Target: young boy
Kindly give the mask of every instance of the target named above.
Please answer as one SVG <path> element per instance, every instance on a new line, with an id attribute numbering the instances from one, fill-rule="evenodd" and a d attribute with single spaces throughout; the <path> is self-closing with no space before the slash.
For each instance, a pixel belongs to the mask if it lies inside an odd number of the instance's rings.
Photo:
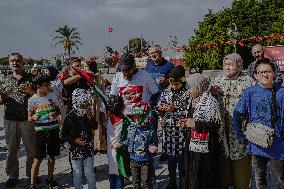
<path id="1" fill-rule="evenodd" d="M 130 174 L 130 163 L 129 154 L 126 148 L 121 148 L 120 142 L 127 140 L 127 135 L 129 122 L 123 114 L 124 108 L 124 103 L 122 97 L 118 96 L 111 96 L 109 103 L 109 120 L 107 126 L 107 153 L 109 168 L 109 175 L 110 189 L 123 189 L 124 185 L 124 178 L 129 178 Z"/>
<path id="2" fill-rule="evenodd" d="M 128 146 L 128 151 L 130 154 L 131 163 L 130 161 L 131 168 L 132 180 L 133 188 L 141 188 L 141 183 L 144 189 L 153 189 L 153 184 L 152 182 L 154 175 L 153 155 L 157 153 L 158 149 L 157 132 L 153 123 L 152 111 L 147 104 L 142 103 L 132 108 L 132 110 L 126 117 L 130 123 L 128 127 L 128 135 L 127 140 L 118 144 L 118 146 L 123 145 L 122 146 Z"/>
<path id="3" fill-rule="evenodd" d="M 78 88 L 73 91 L 72 96 L 72 109 L 66 117 L 63 125 L 62 132 L 62 139 L 70 144 L 70 156 L 71 162 L 73 169 L 73 179 L 74 185 L 76 189 L 83 189 L 83 182 L 82 177 L 85 173 L 89 189 L 96 189 L 96 184 L 94 170 L 94 144 L 92 132 L 97 129 L 98 125 L 93 115 L 92 106 L 92 99 L 90 91 L 85 89 L 80 89 Z"/>
<path id="4" fill-rule="evenodd" d="M 173 189 L 177 188 L 176 181 L 176 171 L 177 165 L 179 172 L 179 188 L 181 188 L 182 180 L 185 173 L 184 164 L 184 157 L 183 159 L 185 149 L 186 129 L 181 128 L 178 123 L 179 120 L 186 118 L 190 115 L 188 115 L 189 106 L 191 103 L 191 98 L 187 91 L 185 76 L 185 71 L 183 67 L 179 66 L 172 69 L 169 74 L 169 80 L 170 86 L 162 92 L 159 103 L 157 108 L 161 116 L 165 122 L 162 126 L 164 130 L 164 140 L 163 149 L 164 153 L 168 156 L 168 166 L 170 181 L 167 189 Z"/>
<path id="5" fill-rule="evenodd" d="M 35 154 L 34 161 L 32 166 L 31 175 L 31 183 L 30 188 L 32 189 L 36 188 L 36 178 L 38 175 L 39 168 L 43 158 L 48 157 L 48 170 L 47 183 L 50 188 L 57 188 L 58 186 L 57 182 L 53 180 L 53 174 L 55 162 L 55 156 L 59 156 L 60 152 L 59 142 L 60 143 L 59 137 L 59 133 L 58 116 L 60 115 L 59 104 L 57 98 L 53 93 L 49 93 L 50 87 L 50 80 L 48 76 L 44 75 L 38 75 L 33 78 L 32 83 L 36 89 L 36 93 L 28 101 L 28 121 L 35 123 L 36 138 L 35 143 Z"/>

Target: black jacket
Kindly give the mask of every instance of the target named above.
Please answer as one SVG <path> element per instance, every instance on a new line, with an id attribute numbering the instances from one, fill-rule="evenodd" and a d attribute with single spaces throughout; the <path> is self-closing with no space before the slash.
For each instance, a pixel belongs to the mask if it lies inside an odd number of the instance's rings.
<path id="1" fill-rule="evenodd" d="M 88 134 L 88 138 L 86 139 L 88 142 L 93 140 L 92 130 L 90 129 L 94 129 L 94 130 L 98 128 L 98 124 L 95 119 L 93 116 L 93 118 L 89 120 L 87 117 L 88 116 L 80 117 L 76 116 L 76 115 L 72 110 L 66 117 L 64 121 L 64 122 L 61 134 L 62 139 L 66 142 L 69 142 L 70 144 L 74 144 L 76 138 L 80 138 L 80 134 L 83 130 L 87 132 Z"/>

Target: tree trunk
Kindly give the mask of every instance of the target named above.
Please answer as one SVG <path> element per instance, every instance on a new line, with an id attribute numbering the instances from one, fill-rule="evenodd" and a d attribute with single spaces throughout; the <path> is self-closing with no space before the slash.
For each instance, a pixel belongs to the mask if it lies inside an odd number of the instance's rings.
<path id="1" fill-rule="evenodd" d="M 67 48 L 68 52 L 68 57 L 70 60 L 71 54 L 71 48 L 69 47 Z"/>

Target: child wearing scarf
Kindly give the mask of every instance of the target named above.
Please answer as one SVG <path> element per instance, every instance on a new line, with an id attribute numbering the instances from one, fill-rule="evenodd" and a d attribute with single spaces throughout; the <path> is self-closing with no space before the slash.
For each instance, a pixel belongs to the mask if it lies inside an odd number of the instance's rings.
<path id="1" fill-rule="evenodd" d="M 80 89 L 78 88 L 73 91 L 72 96 L 72 109 L 65 119 L 62 130 L 62 139 L 70 144 L 70 156 L 73 169 L 73 179 L 74 185 L 76 189 L 82 189 L 83 187 L 82 174 L 84 176 L 83 169 L 87 178 L 88 188 L 91 189 L 95 189 L 96 185 L 94 171 L 94 151 L 92 130 L 97 129 L 98 125 L 93 115 L 91 103 L 91 92 L 85 89 Z"/>
<path id="2" fill-rule="evenodd" d="M 153 182 L 152 182 L 154 175 L 154 163 L 153 156 L 157 153 L 158 149 L 157 132 L 153 123 L 152 111 L 146 103 L 142 103 L 135 105 L 127 116 L 125 116 L 129 122 L 127 140 L 121 142 L 121 147 L 127 147 L 130 154 L 130 162 L 132 178 L 132 182 L 133 188 L 140 188 L 142 187 L 146 189 L 153 189 Z"/>
<path id="3" fill-rule="evenodd" d="M 123 189 L 124 185 L 124 178 L 129 178 L 130 174 L 130 163 L 129 154 L 125 148 L 121 148 L 122 145 L 119 142 L 127 140 L 127 130 L 129 122 L 123 114 L 124 108 L 124 103 L 122 97 L 118 96 L 111 96 L 109 103 L 109 119 L 107 125 L 107 153 L 109 168 L 109 175 L 110 189 Z"/>

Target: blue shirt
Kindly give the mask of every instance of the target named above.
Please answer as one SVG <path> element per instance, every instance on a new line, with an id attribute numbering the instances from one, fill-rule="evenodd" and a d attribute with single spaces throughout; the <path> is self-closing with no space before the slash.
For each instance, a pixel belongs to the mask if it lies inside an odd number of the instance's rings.
<path id="1" fill-rule="evenodd" d="M 247 114 L 249 123 L 260 123 L 269 127 L 272 127 L 271 122 L 271 115 L 272 93 L 272 89 L 267 89 L 260 86 L 260 84 L 255 84 L 255 85 L 245 90 L 240 99 L 235 109 L 233 121 L 233 126 L 237 134 L 238 138 L 242 141 L 245 137 L 242 133 L 239 125 L 239 121 L 236 117 L 236 112 L 243 114 Z M 248 150 L 250 154 L 262 156 L 270 158 L 276 160 L 284 160 L 284 138 L 283 134 L 284 130 L 284 87 L 279 85 L 276 88 L 276 97 L 277 107 L 275 129 L 275 133 L 274 140 L 272 146 L 265 148 L 252 143 L 248 143 Z"/>
<path id="2" fill-rule="evenodd" d="M 174 65 L 168 61 L 164 59 L 160 64 L 156 65 L 153 60 L 150 59 L 147 64 L 145 68 L 146 71 L 151 74 L 152 78 L 156 81 L 157 78 L 160 77 L 167 77 L 167 76 L 173 67 L 174 69 Z M 160 90 L 165 88 L 168 86 L 158 86 Z"/>

